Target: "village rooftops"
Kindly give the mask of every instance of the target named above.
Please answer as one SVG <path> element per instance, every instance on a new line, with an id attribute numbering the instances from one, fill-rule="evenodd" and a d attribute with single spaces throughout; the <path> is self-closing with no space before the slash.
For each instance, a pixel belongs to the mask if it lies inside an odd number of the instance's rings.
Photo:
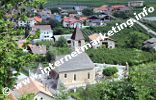
<path id="1" fill-rule="evenodd" d="M 91 40 L 92 41 L 97 39 L 100 35 L 96 33 L 93 34 L 88 36 L 89 40 Z M 105 40 L 110 40 L 114 41 L 114 40 L 108 37 L 105 37 Z M 101 38 L 101 40 L 102 40 L 102 39 Z"/>
<path id="2" fill-rule="evenodd" d="M 58 67 L 56 67 L 56 69 L 59 73 L 63 72 L 76 71 L 82 70 L 93 69 L 94 67 L 94 65 L 92 61 L 86 53 L 82 53 L 80 54 L 75 57 L 71 59 L 68 59 L 70 60 L 63 63 L 63 64 Z M 57 59 L 55 60 L 61 60 L 59 59 L 64 58 L 64 56 L 59 56 L 55 58 Z"/>
<path id="3" fill-rule="evenodd" d="M 79 28 L 75 28 L 75 29 L 71 37 L 72 40 L 76 40 L 76 41 L 80 40 L 84 40 L 84 37 L 82 32 Z"/>
<path id="4" fill-rule="evenodd" d="M 77 18 L 73 17 L 64 17 L 63 20 L 65 22 L 67 22 L 71 24 L 78 22 L 80 22 L 88 19 L 86 18 L 88 17 L 81 17 Z"/>
<path id="5" fill-rule="evenodd" d="M 11 99 L 13 100 L 17 100 L 17 98 L 23 95 L 33 93 L 36 95 L 38 93 L 42 92 L 42 93 L 52 97 L 53 95 L 52 94 L 48 89 L 48 88 L 41 83 L 33 79 L 28 78 L 30 79 L 30 83 L 27 84 L 23 86 L 19 89 L 17 90 L 16 88 L 13 92 L 12 91 L 10 96 L 15 99 Z"/>
<path id="6" fill-rule="evenodd" d="M 32 27 L 32 30 L 52 30 L 50 25 L 36 25 Z"/>
<path id="7" fill-rule="evenodd" d="M 102 5 L 102 6 L 95 8 L 94 9 L 95 13 L 97 11 L 108 11 L 109 9 L 110 8 L 106 5 Z"/>
<path id="8" fill-rule="evenodd" d="M 123 9 L 127 9 L 128 7 L 124 5 L 115 5 L 111 6 L 112 10 L 118 10 Z"/>
<path id="9" fill-rule="evenodd" d="M 46 46 L 42 45 L 36 46 L 38 45 L 34 45 L 30 44 L 28 46 L 28 51 L 29 49 L 31 53 L 36 54 L 46 54 L 47 50 L 46 51 Z"/>

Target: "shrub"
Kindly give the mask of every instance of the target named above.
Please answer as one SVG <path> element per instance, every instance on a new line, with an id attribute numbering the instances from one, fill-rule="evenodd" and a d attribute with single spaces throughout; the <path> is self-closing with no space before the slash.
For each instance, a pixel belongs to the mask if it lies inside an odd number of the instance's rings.
<path id="1" fill-rule="evenodd" d="M 107 76 L 111 76 L 118 72 L 118 69 L 115 67 L 110 67 L 103 69 L 103 75 Z"/>
<path id="2" fill-rule="evenodd" d="M 67 41 L 62 35 L 58 40 L 57 42 L 56 40 L 55 46 L 58 47 L 67 47 Z"/>

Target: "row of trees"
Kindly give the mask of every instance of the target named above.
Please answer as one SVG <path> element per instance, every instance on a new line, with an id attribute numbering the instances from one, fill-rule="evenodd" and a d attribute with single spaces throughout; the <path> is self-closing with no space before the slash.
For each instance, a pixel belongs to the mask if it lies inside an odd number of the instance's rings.
<path id="1" fill-rule="evenodd" d="M 130 63 L 128 64 L 131 65 L 135 65 L 144 63 L 148 62 L 153 61 L 156 59 L 156 55 L 155 53 L 145 52 L 140 50 L 134 49 L 129 49 L 119 48 L 111 49 L 103 48 L 100 48 L 96 49 L 91 49 L 87 51 L 88 54 L 93 61 L 93 62 L 100 63 L 116 64 L 120 64 L 125 65 L 126 62 Z"/>

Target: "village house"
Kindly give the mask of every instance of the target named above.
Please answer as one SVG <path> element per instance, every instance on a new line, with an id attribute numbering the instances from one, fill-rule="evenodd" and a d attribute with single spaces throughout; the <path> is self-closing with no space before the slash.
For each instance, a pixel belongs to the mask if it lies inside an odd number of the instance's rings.
<path id="1" fill-rule="evenodd" d="M 53 95 L 46 86 L 45 86 L 41 83 L 33 79 L 29 78 L 30 80 L 30 82 L 26 84 L 19 89 L 16 89 L 11 92 L 9 96 L 10 96 L 10 100 L 18 100 L 18 98 L 26 94 L 34 93 L 33 94 L 35 95 L 34 100 L 54 100 L 54 96 Z"/>
<path id="2" fill-rule="evenodd" d="M 105 26 L 106 24 L 106 22 L 110 22 L 111 21 L 111 17 L 107 15 L 102 14 L 104 15 L 99 15 L 99 17 L 97 16 L 90 16 L 87 21 L 87 23 L 86 21 L 87 26 L 95 27 L 100 26 Z"/>
<path id="3" fill-rule="evenodd" d="M 27 51 L 33 54 L 41 54 L 45 55 L 47 52 L 46 46 L 42 45 L 37 45 L 39 46 L 36 45 L 28 44 L 27 50 L 29 50 Z"/>
<path id="4" fill-rule="evenodd" d="M 77 18 L 72 16 L 70 17 L 64 17 L 63 20 L 63 27 L 76 28 L 77 27 L 82 28 L 84 25 L 84 21 L 87 20 L 87 17 L 81 17 Z"/>
<path id="5" fill-rule="evenodd" d="M 102 6 L 94 8 L 93 10 L 95 13 L 108 12 L 109 11 L 109 7 L 106 5 L 102 5 Z"/>
<path id="6" fill-rule="evenodd" d="M 105 38 L 105 40 L 101 40 L 100 42 L 101 43 L 95 46 L 92 47 L 94 48 L 102 47 L 109 48 L 113 48 L 111 49 L 115 48 L 115 41 L 113 39 L 109 38 Z M 97 33 L 93 34 L 89 36 L 88 36 L 90 41 L 96 40 L 99 36 L 99 34 L 95 34 Z"/>
<path id="7" fill-rule="evenodd" d="M 143 42 L 143 49 L 148 50 L 152 50 L 156 51 L 156 38 L 152 38 Z"/>
<path id="8" fill-rule="evenodd" d="M 28 27 L 26 26 L 32 27 L 36 24 L 42 21 L 42 18 L 41 18 L 37 16 L 36 17 L 30 18 L 29 17 L 27 21 L 20 21 L 20 19 L 17 23 L 18 26 L 21 27 Z"/>
<path id="9" fill-rule="evenodd" d="M 144 1 L 129 1 L 128 4 L 129 7 L 140 7 L 144 6 Z"/>
<path id="10" fill-rule="evenodd" d="M 82 86 L 86 86 L 88 84 L 94 84 L 95 82 L 95 67 L 93 63 L 86 53 L 83 53 L 79 54 L 79 55 L 64 63 L 60 66 L 55 68 L 57 69 L 56 70 L 59 74 L 59 80 L 63 83 L 66 88 L 70 89 Z M 60 56 L 55 59 L 58 59 L 63 58 L 63 56 Z"/>
<path id="11" fill-rule="evenodd" d="M 42 41 L 47 40 L 53 40 L 53 30 L 52 30 L 50 25 L 36 25 L 32 27 L 32 31 L 29 33 L 33 34 L 37 31 L 38 31 L 39 29 L 40 33 L 39 39 L 34 39 L 34 41 L 40 41 L 44 40 Z"/>
<path id="12" fill-rule="evenodd" d="M 42 9 L 44 10 L 40 10 L 39 9 L 38 14 L 43 20 L 44 21 L 46 22 L 48 19 L 53 19 L 54 17 L 50 10 L 48 9 Z"/>
<path id="13" fill-rule="evenodd" d="M 78 12 L 77 13 L 78 15 L 82 15 L 82 10 L 86 9 L 88 7 L 84 6 L 74 6 L 74 10 Z"/>
<path id="14" fill-rule="evenodd" d="M 123 5 L 112 5 L 111 8 L 112 12 L 113 11 L 119 10 L 118 11 L 120 10 L 121 11 L 129 10 L 129 8 L 127 6 Z"/>

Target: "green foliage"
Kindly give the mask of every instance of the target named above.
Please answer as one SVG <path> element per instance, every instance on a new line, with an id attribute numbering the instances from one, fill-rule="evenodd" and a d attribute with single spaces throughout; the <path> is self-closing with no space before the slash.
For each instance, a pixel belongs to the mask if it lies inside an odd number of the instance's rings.
<path id="1" fill-rule="evenodd" d="M 65 91 L 65 88 L 63 84 L 61 83 L 59 88 L 59 92 L 57 96 L 56 95 L 55 100 L 69 100 L 68 97 L 68 93 L 66 89 Z"/>
<path id="2" fill-rule="evenodd" d="M 67 34 L 71 34 L 73 31 L 73 29 L 65 28 L 61 27 L 63 26 L 57 26 L 59 27 L 55 27 L 54 30 L 54 35 L 60 35 Z"/>
<path id="3" fill-rule="evenodd" d="M 103 75 L 107 76 L 111 76 L 118 72 L 118 69 L 115 67 L 110 67 L 103 69 Z"/>
<path id="4" fill-rule="evenodd" d="M 128 61 L 129 65 L 135 65 L 148 62 L 153 61 L 156 59 L 156 55 L 155 53 L 145 52 L 140 50 L 134 49 L 127 49 L 121 48 L 123 49 L 119 48 L 111 49 L 103 48 L 99 48 L 97 49 L 89 49 L 87 52 L 90 57 L 93 61 L 93 62 L 98 63 L 116 64 L 120 64 L 125 65 L 126 61 L 127 63 Z"/>
<path id="5" fill-rule="evenodd" d="M 71 53 L 71 52 L 70 48 L 66 47 L 52 47 L 52 45 L 49 49 L 49 51 L 53 52 L 55 55 L 63 55 Z"/>
<path id="6" fill-rule="evenodd" d="M 104 81 L 100 83 L 98 83 L 95 85 L 87 86 L 86 89 L 82 89 L 77 91 L 75 97 L 76 98 L 80 98 L 77 100 L 134 100 L 138 97 L 136 96 L 137 90 L 136 92 L 135 88 L 132 83 L 131 83 L 127 81 L 113 82 Z"/>
<path id="7" fill-rule="evenodd" d="M 33 94 L 27 94 L 19 98 L 17 99 L 19 100 L 34 100 L 34 96 L 36 95 Z"/>
<path id="8" fill-rule="evenodd" d="M 143 42 L 149 38 L 144 34 L 143 34 L 140 32 L 133 31 L 135 32 L 130 32 L 129 36 L 128 37 L 126 42 L 126 46 L 129 48 L 136 48 L 141 49 L 142 47 Z"/>
<path id="9" fill-rule="evenodd" d="M 22 35 L 24 32 L 25 31 L 21 29 L 17 29 L 17 30 L 14 28 L 15 24 L 9 21 L 4 20 L 6 12 L 7 13 L 13 12 L 12 11 L 13 9 L 17 11 L 13 13 L 11 13 L 11 18 L 13 18 L 16 20 L 21 19 L 25 19 L 28 17 L 24 15 L 27 13 L 25 13 L 24 8 L 27 6 L 35 6 L 35 8 L 38 4 L 39 3 L 46 1 L 44 0 L 33 0 L 33 2 L 25 0 L 1 0 L 0 3 L 0 34 L 0 56 L 0 99 L 3 100 L 3 97 L 2 88 L 6 87 L 13 88 L 13 86 L 15 83 L 15 79 L 17 75 L 18 75 L 22 68 L 22 66 L 27 66 L 27 64 L 33 60 L 35 56 L 30 54 L 24 53 L 22 49 L 18 48 L 16 41 L 15 36 Z M 14 74 L 13 75 L 12 70 L 16 70 L 18 72 Z"/>
<path id="10" fill-rule="evenodd" d="M 61 23 L 56 20 L 52 19 L 50 19 L 48 23 L 45 23 L 51 26 L 51 28 L 54 28 L 62 26 L 61 25 Z"/>
<path id="11" fill-rule="evenodd" d="M 54 42 L 52 41 L 42 41 L 35 43 L 38 45 L 46 45 L 47 48 L 49 48 L 49 47 L 54 45 Z"/>
<path id="12" fill-rule="evenodd" d="M 48 51 L 46 55 L 46 60 L 50 63 L 54 62 L 56 58 L 53 52 L 49 51 Z"/>
<path id="13" fill-rule="evenodd" d="M 56 8 L 51 8 L 51 12 L 52 14 L 55 13 L 60 13 L 60 9 Z"/>
<path id="14" fill-rule="evenodd" d="M 135 16 L 131 13 L 130 12 L 132 11 L 128 10 L 130 11 L 115 11 L 113 14 L 114 17 L 125 19 Z"/>
<path id="15" fill-rule="evenodd" d="M 88 8 L 82 10 L 83 15 L 88 16 L 94 15 L 93 14 L 93 10 Z"/>
<path id="16" fill-rule="evenodd" d="M 60 37 L 59 37 L 58 41 L 55 42 L 55 46 L 58 47 L 67 47 L 67 40 L 62 36 Z"/>
<path id="17" fill-rule="evenodd" d="M 132 66 L 134 67 L 130 68 L 129 80 L 135 84 L 135 87 L 138 92 L 138 100 L 155 100 L 156 98 L 156 93 L 155 95 L 156 87 L 156 73 L 155 75 L 156 71 L 156 62 L 151 63 L 143 64 L 136 66 Z"/>

